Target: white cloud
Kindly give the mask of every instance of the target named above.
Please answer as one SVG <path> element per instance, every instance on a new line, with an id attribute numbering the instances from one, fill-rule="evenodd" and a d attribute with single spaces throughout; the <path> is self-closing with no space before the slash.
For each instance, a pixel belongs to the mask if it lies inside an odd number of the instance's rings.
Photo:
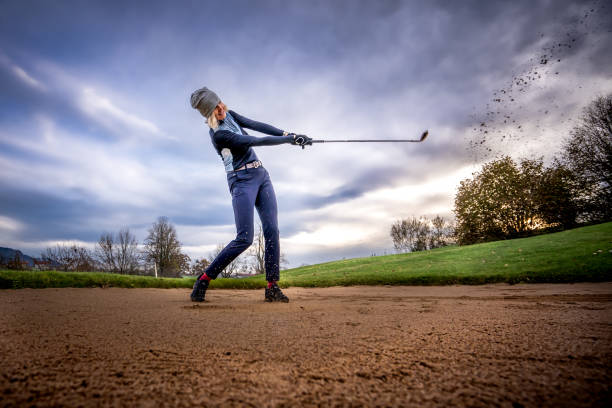
<path id="1" fill-rule="evenodd" d="M 39 81 L 35 79 L 31 76 L 22 68 L 18 66 L 14 65 L 12 69 L 16 76 L 18 77 L 24 82 L 34 88 L 40 89 L 44 89 L 44 87 Z"/>
<path id="2" fill-rule="evenodd" d="M 22 67 L 16 64 L 7 56 L 0 51 L 0 63 L 10 70 L 13 75 L 23 83 L 30 87 L 40 91 L 46 90 L 46 88 L 40 81 L 35 78 Z"/>
<path id="3" fill-rule="evenodd" d="M 124 127 L 123 132 L 129 134 L 131 129 L 152 133 L 154 135 L 162 135 L 160 129 L 153 123 L 136 115 L 119 108 L 108 98 L 101 95 L 91 88 L 83 88 L 77 102 L 79 107 L 93 119 L 98 122 L 111 129 L 117 130 L 118 125 Z"/>
<path id="4" fill-rule="evenodd" d="M 154 161 L 148 162 L 139 155 L 138 149 L 131 149 L 120 143 L 116 144 L 91 139 L 82 134 L 75 134 L 58 126 L 51 118 L 39 114 L 34 126 L 0 132 L 0 139 L 8 144 L 36 155 L 39 159 L 25 161 L 22 157 L 4 155 L 0 157 L 3 168 L 2 180 L 19 180 L 20 184 L 33 186 L 49 192 L 61 192 L 66 198 L 71 195 L 70 191 L 81 191 L 109 204 L 126 204 L 138 207 L 152 206 L 176 201 L 180 197 L 166 193 L 181 186 L 186 180 L 177 175 L 177 172 L 190 173 L 190 163 L 167 163 Z M 192 181 L 204 176 L 200 174 L 188 179 Z M 40 135 L 34 138 L 31 134 Z"/>
<path id="5" fill-rule="evenodd" d="M 16 232 L 22 229 L 24 227 L 23 226 L 20 222 L 9 217 L 4 216 L 0 215 L 0 230 L 2 230 L 6 232 Z"/>

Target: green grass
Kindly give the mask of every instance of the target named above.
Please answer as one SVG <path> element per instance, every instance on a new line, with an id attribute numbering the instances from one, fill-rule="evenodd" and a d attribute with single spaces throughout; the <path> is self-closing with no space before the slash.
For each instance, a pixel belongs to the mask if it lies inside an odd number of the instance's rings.
<path id="1" fill-rule="evenodd" d="M 24 288 L 75 287 L 112 287 L 135 288 L 168 288 L 191 287 L 193 284 L 193 279 L 170 278 L 157 278 L 145 276 L 124 275 L 107 273 L 79 272 L 35 271 L 0 270 L 0 289 L 15 288 L 13 289 Z"/>
<path id="2" fill-rule="evenodd" d="M 612 222 L 540 236 L 459 247 L 455 246 L 422 252 L 345 260 L 291 269 L 281 273 L 281 286 L 323 287 L 357 285 L 432 285 L 537 282 L 559 282 L 612 281 Z M 194 279 L 164 279 L 96 273 L 31 272 L 23 271 L 0 271 L 0 288 L 78 287 L 107 286 L 120 287 L 152 287 L 165 288 L 180 287 L 191 288 Z M 261 275 L 243 279 L 218 279 L 212 282 L 212 288 L 243 288 L 247 289 L 264 287 L 265 279 Z"/>

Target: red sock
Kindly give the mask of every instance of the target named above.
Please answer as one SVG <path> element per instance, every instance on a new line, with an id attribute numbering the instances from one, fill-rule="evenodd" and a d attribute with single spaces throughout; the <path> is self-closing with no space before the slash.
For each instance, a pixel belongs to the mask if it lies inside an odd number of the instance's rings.
<path id="1" fill-rule="evenodd" d="M 204 273 L 199 279 L 200 280 L 206 280 L 210 282 L 211 280 L 211 278 L 206 275 L 208 274 Z"/>
<path id="2" fill-rule="evenodd" d="M 268 286 L 266 287 L 270 288 L 274 285 L 278 284 L 277 283 L 276 281 L 269 281 L 268 284 Z"/>

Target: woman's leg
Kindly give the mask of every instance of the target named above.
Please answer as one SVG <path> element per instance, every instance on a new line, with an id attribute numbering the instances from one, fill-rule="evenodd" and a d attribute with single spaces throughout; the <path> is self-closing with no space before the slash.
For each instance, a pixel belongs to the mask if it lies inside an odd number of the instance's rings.
<path id="1" fill-rule="evenodd" d="M 211 279 L 215 279 L 229 264 L 252 244 L 254 233 L 254 206 L 259 185 L 254 177 L 252 184 L 248 182 L 236 184 L 232 190 L 232 204 L 234 212 L 237 234 L 236 238 L 227 245 L 217 256 L 207 268 L 205 273 Z"/>
<path id="2" fill-rule="evenodd" d="M 265 253 L 264 257 L 266 274 L 266 281 L 271 282 L 278 281 L 280 277 L 279 273 L 280 251 L 277 206 L 276 196 L 270 179 L 266 171 L 264 180 L 259 190 L 255 203 L 262 225 L 265 242 Z"/>

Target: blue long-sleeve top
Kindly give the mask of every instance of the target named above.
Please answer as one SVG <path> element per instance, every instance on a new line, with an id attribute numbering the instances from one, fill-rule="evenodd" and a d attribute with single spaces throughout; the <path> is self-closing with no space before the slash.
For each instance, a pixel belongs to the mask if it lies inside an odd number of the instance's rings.
<path id="1" fill-rule="evenodd" d="M 252 148 L 254 146 L 264 146 L 277 145 L 285 143 L 289 143 L 293 140 L 292 136 L 283 136 L 283 131 L 270 125 L 252 120 L 240 115 L 235 112 L 230 110 L 223 121 L 219 121 L 219 125 L 216 130 L 210 129 L 209 133 L 214 147 L 223 160 L 226 172 L 230 172 L 243 166 L 247 163 L 258 160 L 257 156 Z M 272 136 L 256 137 L 249 135 L 243 128 L 251 129 Z"/>

